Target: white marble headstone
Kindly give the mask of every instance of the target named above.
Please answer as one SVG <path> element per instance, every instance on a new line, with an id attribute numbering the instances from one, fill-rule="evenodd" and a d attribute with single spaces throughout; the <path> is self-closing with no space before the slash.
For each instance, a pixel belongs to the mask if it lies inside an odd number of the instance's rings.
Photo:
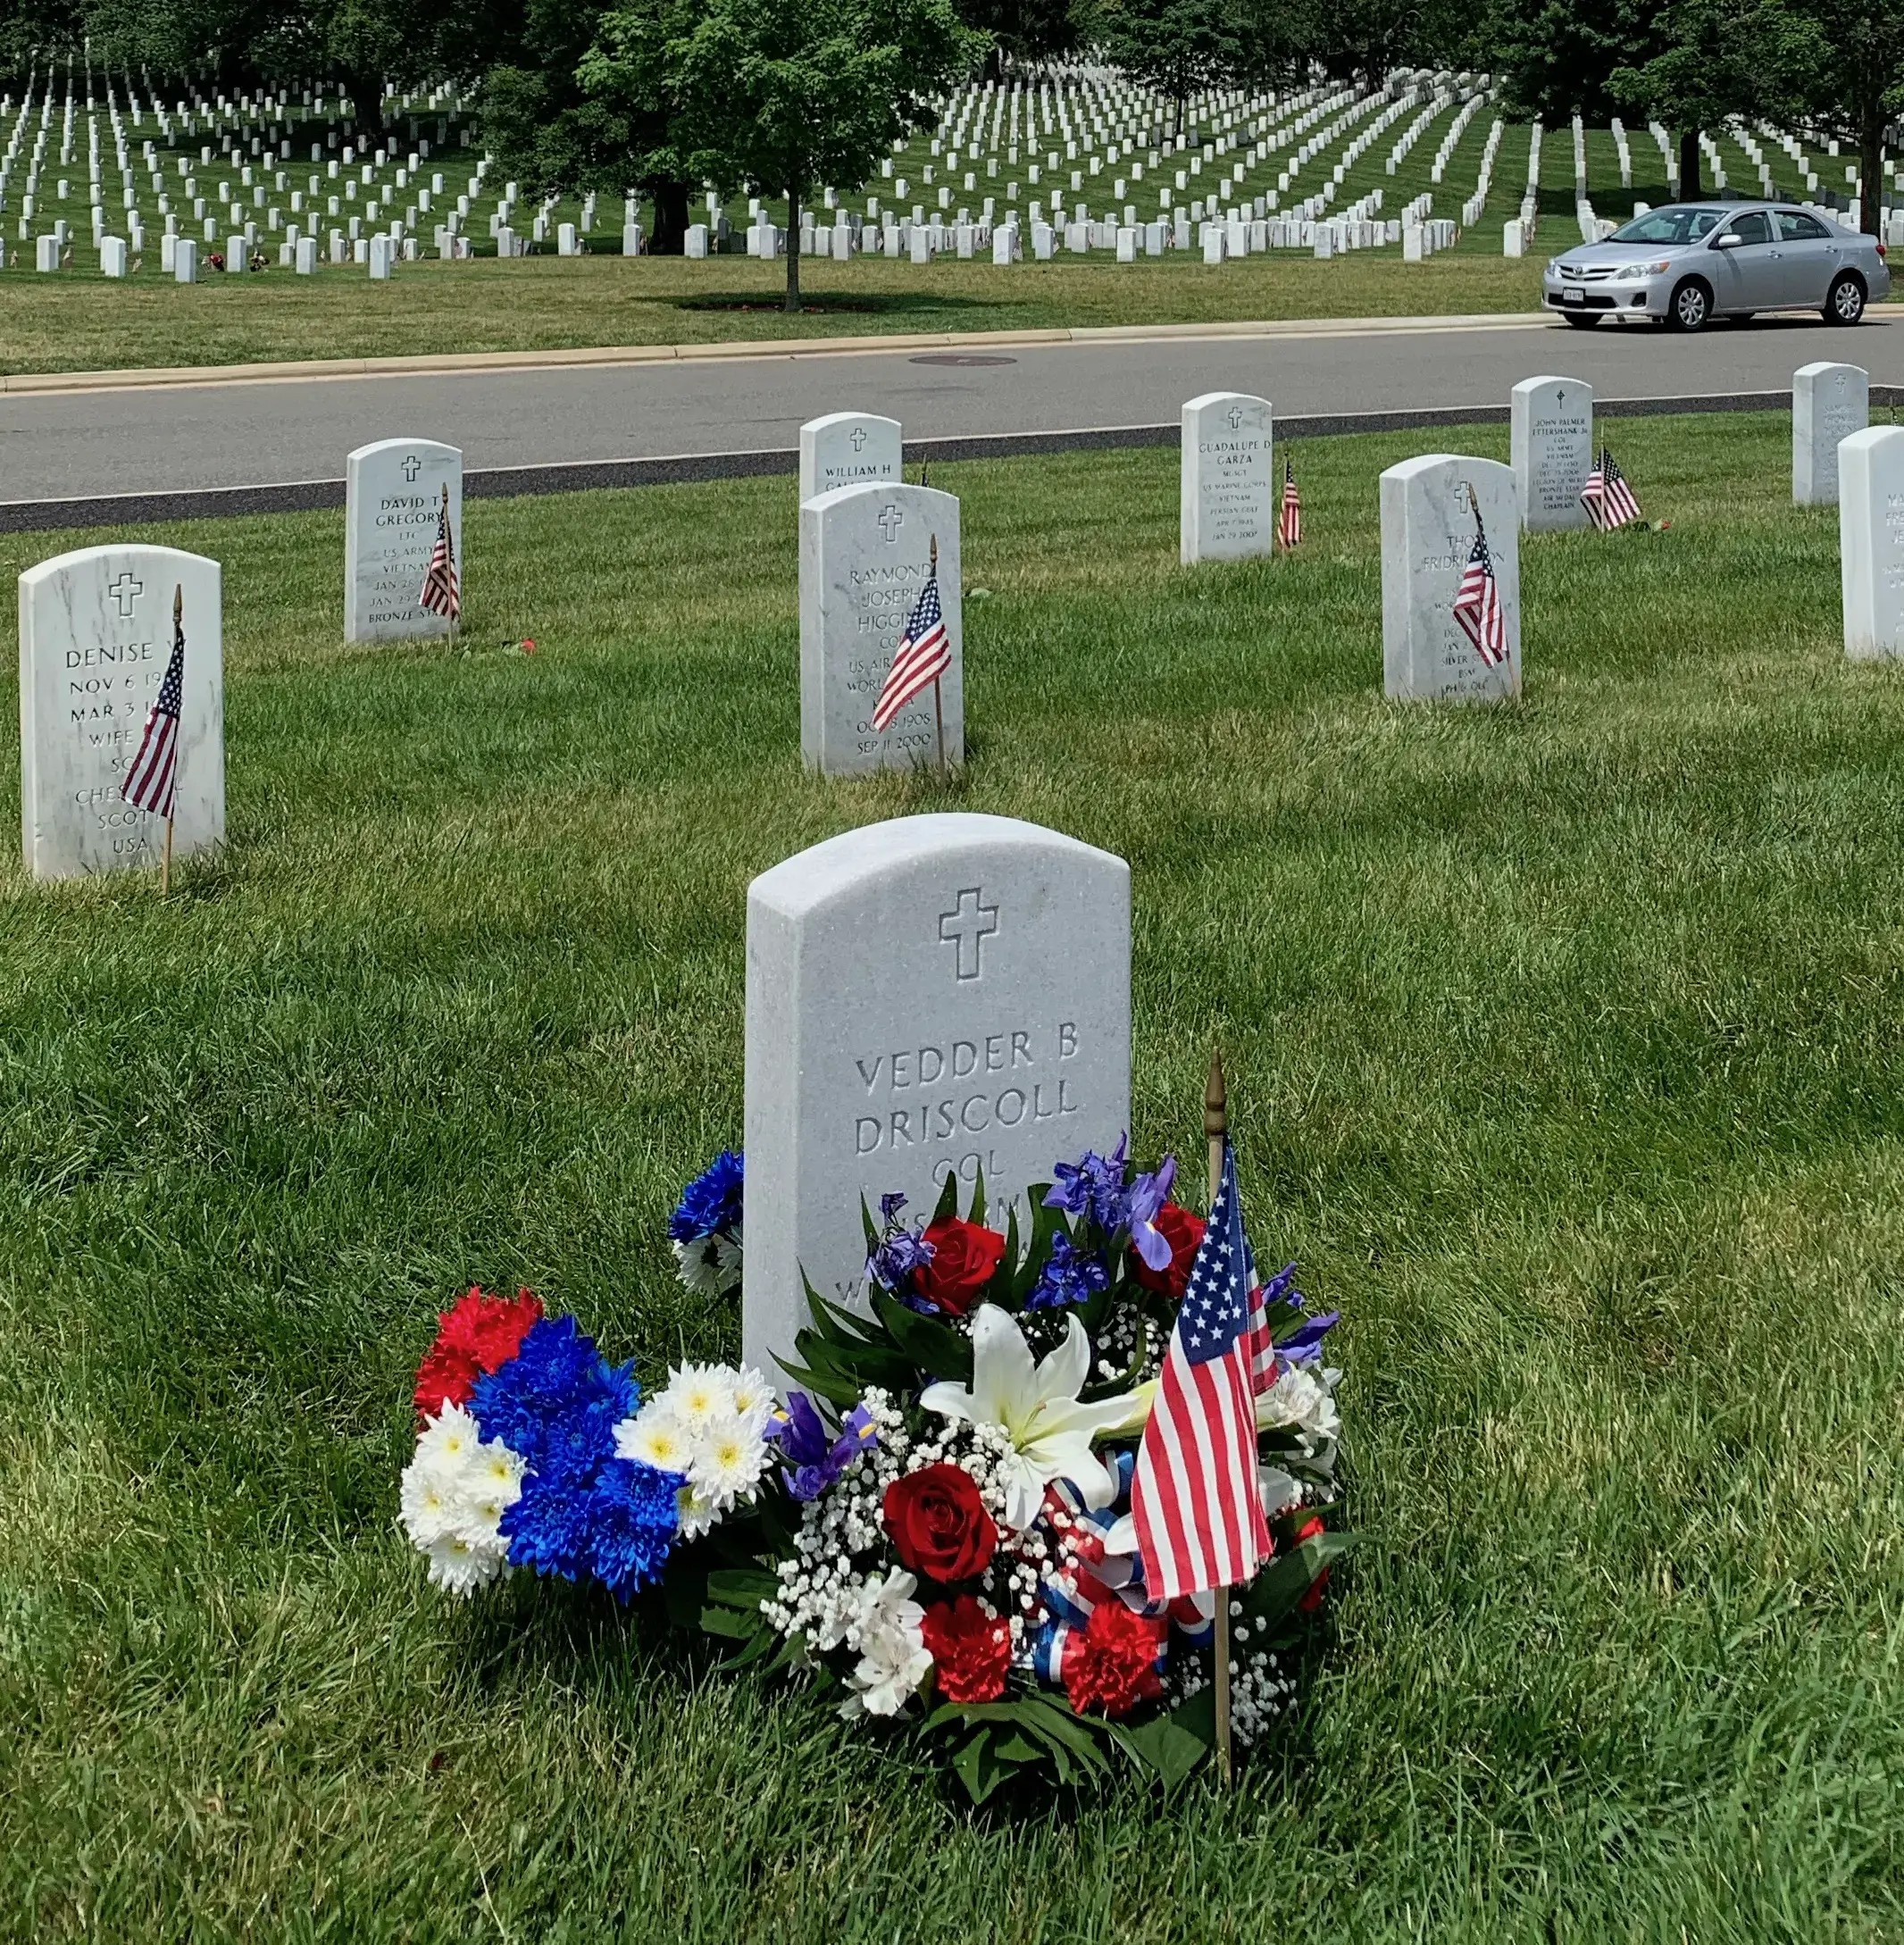
<path id="1" fill-rule="evenodd" d="M 1566 377 L 1541 376 L 1514 385 L 1510 394 L 1510 455 L 1524 525 L 1531 532 L 1581 530 L 1591 524 L 1580 497 L 1592 466 L 1593 391 L 1585 381 Z"/>
<path id="2" fill-rule="evenodd" d="M 1839 500 L 1839 447 L 1844 438 L 1868 428 L 1868 372 L 1854 365 L 1820 362 L 1800 367 L 1793 374 L 1793 499 L 1800 505 L 1833 505 Z"/>
<path id="3" fill-rule="evenodd" d="M 1887 426 L 1851 433 L 1837 448 L 1844 637 L 1847 655 L 1862 660 L 1904 656 L 1904 428 Z"/>
<path id="4" fill-rule="evenodd" d="M 1272 411 L 1269 401 L 1248 394 L 1210 393 L 1189 400 L 1182 407 L 1180 474 L 1180 557 L 1183 565 L 1207 559 L 1235 559 L 1267 555 L 1273 551 L 1275 518 Z"/>
<path id="5" fill-rule="evenodd" d="M 743 1312 L 746 1360 L 767 1371 L 806 1321 L 801 1273 L 823 1296 L 850 1298 L 861 1284 L 866 1252 L 859 1204 L 901 1192 L 914 1218 L 928 1218 L 948 1171 L 970 1185 L 982 1170 L 989 1195 L 1009 1198 L 1090 1147 L 1106 1153 L 1128 1127 L 1130 1085 L 1130 879 L 1125 861 L 1055 831 L 1010 818 L 961 813 L 906 817 L 848 831 L 792 857 L 753 881 L 747 905 L 745 1134 L 747 1181 Z"/>
<path id="6" fill-rule="evenodd" d="M 844 487 L 806 501 L 800 507 L 799 569 L 802 754 L 805 764 L 831 776 L 937 764 L 940 720 L 947 763 L 957 765 L 964 759 L 963 664 L 959 501 L 936 489 L 901 483 Z M 939 602 L 952 658 L 935 697 L 930 688 L 914 699 L 882 732 L 873 728 L 872 717 L 903 631 L 926 581 L 935 538 Z"/>
<path id="7" fill-rule="evenodd" d="M 1497 462 L 1432 454 L 1384 470 L 1380 478 L 1385 692 L 1393 698 L 1493 701 L 1518 696 L 1521 685 L 1517 500 L 1512 471 Z M 1505 620 L 1507 659 L 1489 666 L 1456 620 L 1452 605 L 1474 548 L 1478 509 L 1492 562 Z"/>
<path id="8" fill-rule="evenodd" d="M 422 605 L 419 598 L 436 540 L 443 488 L 448 488 L 451 531 L 459 583 L 466 589 L 463 513 L 463 455 L 458 448 L 425 439 L 386 439 L 356 448 L 347 460 L 347 500 L 345 639 L 356 642 L 447 634 L 450 622 Z"/>
<path id="9" fill-rule="evenodd" d="M 798 497 L 801 502 L 847 486 L 899 480 L 901 476 L 902 428 L 897 420 L 866 413 L 839 411 L 803 423 L 799 434 Z"/>
<path id="10" fill-rule="evenodd" d="M 35 878 L 55 879 L 160 864 L 164 840 L 163 819 L 125 804 L 120 793 L 172 654 L 174 592 L 182 589 L 183 662 L 172 855 L 178 858 L 214 848 L 223 840 L 225 818 L 221 567 L 213 561 L 173 548 L 110 545 L 67 553 L 29 569 L 19 580 L 21 825 L 24 864 Z"/>

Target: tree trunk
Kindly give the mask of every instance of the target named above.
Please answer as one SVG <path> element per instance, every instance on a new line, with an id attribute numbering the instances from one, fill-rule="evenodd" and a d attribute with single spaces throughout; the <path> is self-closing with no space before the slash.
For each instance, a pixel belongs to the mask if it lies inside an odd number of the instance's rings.
<path id="1" fill-rule="evenodd" d="M 789 190 L 788 198 L 789 214 L 786 294 L 784 309 L 787 313 L 801 313 L 799 226 L 800 190 L 797 188 Z"/>
<path id="2" fill-rule="evenodd" d="M 684 251 L 689 205 L 689 185 L 681 181 L 660 181 L 650 186 L 654 230 L 649 247 L 652 254 L 680 255 Z"/>
<path id="3" fill-rule="evenodd" d="M 1861 105 L 1859 170 L 1861 178 L 1860 227 L 1864 233 L 1875 238 L 1882 235 L 1883 140 L 1885 120 L 1882 97 L 1875 92 L 1866 96 Z"/>
<path id="4" fill-rule="evenodd" d="M 1697 199 L 1700 194 L 1700 152 L 1698 129 L 1682 129 L 1679 139 L 1679 166 L 1680 179 L 1678 195 L 1682 201 Z"/>
<path id="5" fill-rule="evenodd" d="M 354 122 L 360 134 L 380 138 L 386 129 L 383 104 L 383 82 L 381 75 L 355 73 L 346 76 L 346 86 L 352 98 Z"/>

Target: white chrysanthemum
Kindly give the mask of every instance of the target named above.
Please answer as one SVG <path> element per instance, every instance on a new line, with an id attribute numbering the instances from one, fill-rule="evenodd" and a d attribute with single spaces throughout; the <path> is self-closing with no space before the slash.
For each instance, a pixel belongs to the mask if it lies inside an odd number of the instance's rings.
<path id="1" fill-rule="evenodd" d="M 724 1509 L 713 1497 L 700 1490 L 692 1482 L 681 1488 L 678 1495 L 678 1517 L 680 1536 L 684 1540 L 694 1540 L 710 1531 Z"/>
<path id="2" fill-rule="evenodd" d="M 429 1466 L 446 1481 L 458 1477 L 465 1462 L 481 1442 L 480 1427 L 472 1415 L 463 1407 L 446 1401 L 438 1412 L 427 1421 L 419 1436 L 413 1465 Z"/>
<path id="3" fill-rule="evenodd" d="M 734 1412 L 734 1373 L 718 1365 L 689 1364 L 673 1369 L 661 1399 L 669 1405 L 689 1435 L 697 1440 L 717 1421 L 731 1417 Z"/>
<path id="4" fill-rule="evenodd" d="M 1340 1436 L 1340 1423 L 1327 1373 L 1318 1374 L 1311 1366 L 1283 1361 L 1272 1385 L 1256 1399 L 1256 1415 L 1258 1430 L 1281 1429 L 1296 1432 L 1305 1456 L 1312 1457 L 1332 1448 Z"/>
<path id="5" fill-rule="evenodd" d="M 741 1279 L 741 1249 L 725 1235 L 716 1233 L 686 1241 L 676 1240 L 672 1244 L 680 1281 L 696 1294 L 709 1297 L 722 1296 L 739 1288 Z"/>
<path id="6" fill-rule="evenodd" d="M 695 1439 L 674 1410 L 665 1395 L 646 1400 L 634 1417 L 618 1422 L 613 1432 L 617 1456 L 664 1471 L 685 1474 L 689 1472 L 695 1451 Z"/>
<path id="7" fill-rule="evenodd" d="M 400 1481 L 400 1521 L 412 1544 L 425 1551 L 462 1524 L 462 1512 L 454 1479 L 446 1479 L 441 1470 L 428 1464 L 420 1453 L 405 1469 Z"/>
<path id="8" fill-rule="evenodd" d="M 753 1494 L 768 1463 L 769 1448 L 760 1435 L 738 1421 L 712 1427 L 698 1440 L 691 1475 L 695 1485 L 725 1511 L 739 1496 Z"/>
<path id="9" fill-rule="evenodd" d="M 778 1408 L 772 1385 L 764 1374 L 751 1367 L 743 1366 L 732 1373 L 732 1398 L 734 1413 L 739 1422 L 757 1438 L 763 1438 Z"/>
<path id="10" fill-rule="evenodd" d="M 464 1595 L 496 1577 L 506 1564 L 507 1544 L 498 1531 L 503 1515 L 520 1497 L 524 1465 L 500 1440 L 482 1440 L 476 1421 L 463 1408 L 447 1404 L 422 1428 L 413 1460 L 401 1477 L 399 1498 L 400 1521 L 409 1540 L 428 1557 L 430 1581 L 450 1591 Z"/>
<path id="11" fill-rule="evenodd" d="M 472 1544 L 460 1534 L 446 1534 L 424 1548 L 429 1564 L 428 1577 L 432 1583 L 454 1594 L 467 1597 L 498 1576 L 506 1562 L 506 1548 Z"/>

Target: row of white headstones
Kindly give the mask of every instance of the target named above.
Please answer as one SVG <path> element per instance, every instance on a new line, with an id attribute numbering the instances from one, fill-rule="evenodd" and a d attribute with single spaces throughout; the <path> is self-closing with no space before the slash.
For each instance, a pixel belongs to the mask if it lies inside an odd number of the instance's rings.
<path id="1" fill-rule="evenodd" d="M 77 550 L 31 568 L 20 580 L 22 839 L 28 870 L 40 879 L 82 875 L 154 862 L 163 844 L 163 824 L 121 801 L 120 785 L 171 655 L 172 597 L 180 595 L 186 639 L 175 854 L 184 857 L 216 846 L 224 835 L 221 574 L 218 563 L 168 548 L 116 545 Z M 964 761 L 961 505 L 955 495 L 903 480 L 901 425 L 878 413 L 841 411 L 806 423 L 800 434 L 798 584 L 802 755 L 808 766 L 834 776 Z M 1519 537 L 1585 526 L 1581 492 L 1595 458 L 1594 398 L 1585 380 L 1541 376 L 1513 388 L 1509 464 L 1445 453 L 1408 460 L 1380 476 L 1385 690 L 1397 699 L 1487 701 L 1512 697 L 1521 689 Z M 1857 366 L 1814 363 L 1793 377 L 1793 497 L 1800 504 L 1840 504 L 1845 647 L 1856 657 L 1904 655 L 1904 428 L 1868 428 L 1868 377 Z M 345 637 L 354 644 L 441 635 L 451 624 L 419 601 L 444 509 L 463 575 L 463 455 L 454 446 L 393 438 L 353 451 L 347 463 Z M 1184 565 L 1266 556 L 1275 550 L 1279 498 L 1270 402 L 1249 394 L 1210 393 L 1184 405 L 1181 427 L 1180 556 Z M 929 576 L 935 572 L 950 662 L 942 678 L 882 729 L 873 728 L 874 705 Z M 1481 657 L 1452 614 L 1478 530 L 1485 534 L 1500 599 L 1507 654 L 1493 666 Z"/>

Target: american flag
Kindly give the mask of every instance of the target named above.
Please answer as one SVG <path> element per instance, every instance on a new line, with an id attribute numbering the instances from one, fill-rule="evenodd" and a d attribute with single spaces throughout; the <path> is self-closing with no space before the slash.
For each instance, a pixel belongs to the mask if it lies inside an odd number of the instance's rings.
<path id="1" fill-rule="evenodd" d="M 1258 1482 L 1254 1395 L 1274 1365 L 1240 1210 L 1233 1155 L 1226 1141 L 1218 1195 L 1191 1270 L 1137 1459 L 1130 1499 L 1148 1594 L 1166 1600 L 1248 1582 L 1272 1549 Z"/>
<path id="2" fill-rule="evenodd" d="M 928 580 L 907 621 L 871 718 L 874 730 L 884 731 L 914 697 L 939 678 L 950 666 L 949 639 L 944 625 L 937 577 L 935 541 Z"/>
<path id="3" fill-rule="evenodd" d="M 1284 483 L 1282 498 L 1278 529 L 1278 543 L 1286 550 L 1300 544 L 1302 537 L 1301 502 L 1290 463 L 1286 460 Z"/>
<path id="4" fill-rule="evenodd" d="M 1490 667 L 1498 666 L 1507 659 L 1504 612 L 1494 567 L 1478 516 L 1474 547 L 1452 605 L 1453 617 Z"/>
<path id="5" fill-rule="evenodd" d="M 173 815 L 176 796 L 180 723 L 182 704 L 182 675 L 185 642 L 182 626 L 182 589 L 174 606 L 174 641 L 158 695 L 146 715 L 141 741 L 121 789 L 122 800 L 137 808 L 169 819 Z"/>
<path id="6" fill-rule="evenodd" d="M 460 615 L 460 590 L 454 553 L 447 488 L 443 488 L 437 538 L 419 598 L 422 606 L 455 622 Z"/>
<path id="7" fill-rule="evenodd" d="M 1593 470 L 1589 476 L 1580 497 L 1592 523 L 1601 531 L 1609 531 L 1641 519 L 1641 508 L 1629 483 L 1605 446 Z"/>

